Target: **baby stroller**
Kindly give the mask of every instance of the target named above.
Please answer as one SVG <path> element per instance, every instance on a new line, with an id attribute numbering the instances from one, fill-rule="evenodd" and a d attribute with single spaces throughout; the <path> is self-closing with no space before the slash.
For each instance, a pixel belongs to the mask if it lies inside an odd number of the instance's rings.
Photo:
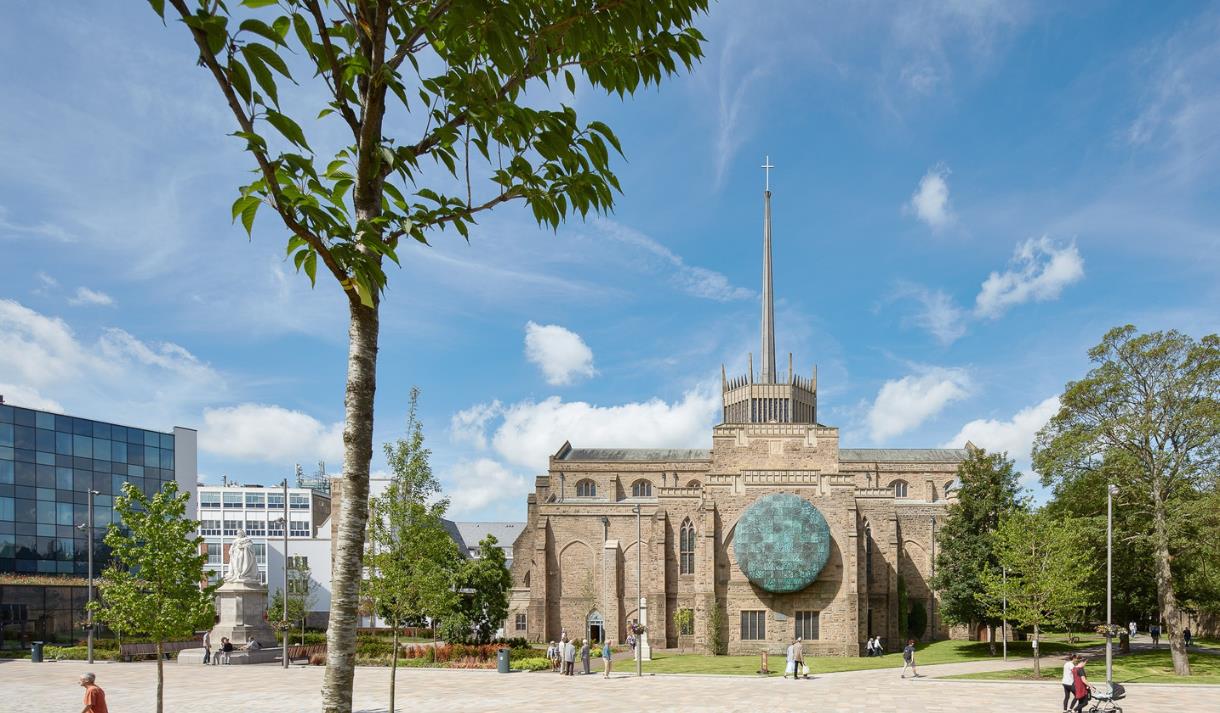
<path id="1" fill-rule="evenodd" d="M 1092 706 L 1088 709 L 1089 713 L 1122 713 L 1122 708 L 1115 703 L 1125 697 L 1125 689 L 1119 682 L 1111 685 L 1102 684 L 1090 687 Z"/>

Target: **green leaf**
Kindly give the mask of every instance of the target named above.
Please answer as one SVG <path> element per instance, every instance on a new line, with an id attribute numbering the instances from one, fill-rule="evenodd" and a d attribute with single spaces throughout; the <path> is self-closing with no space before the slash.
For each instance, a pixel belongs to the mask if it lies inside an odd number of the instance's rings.
<path id="1" fill-rule="evenodd" d="M 576 90 L 576 79 L 571 71 L 565 70 L 565 77 L 568 89 L 570 93 L 574 94 Z"/>
<path id="2" fill-rule="evenodd" d="M 160 17 L 164 20 L 164 0 L 148 0 L 150 5 L 154 11 Z"/>
<path id="3" fill-rule="evenodd" d="M 247 232 L 248 237 L 252 237 L 252 227 L 257 212 L 261 204 L 260 200 L 255 199 L 242 210 L 241 217 L 242 223 Z"/>
<path id="4" fill-rule="evenodd" d="M 255 18 L 249 18 L 240 22 L 239 31 L 251 32 L 271 41 L 278 45 L 284 45 L 283 38 L 281 34 L 274 30 L 264 22 Z"/>
<path id="5" fill-rule="evenodd" d="M 283 59 L 271 47 L 258 43 L 249 43 L 243 47 L 243 53 L 249 53 L 256 56 L 265 63 L 269 65 L 285 77 L 291 80 L 292 79 L 287 66 Z"/>
<path id="6" fill-rule="evenodd" d="M 292 22 L 287 16 L 281 16 L 276 18 L 272 25 L 272 29 L 280 38 L 282 45 Z"/>
<path id="7" fill-rule="evenodd" d="M 279 0 L 242 0 L 242 5 L 249 8 L 257 9 L 277 4 Z"/>
<path id="8" fill-rule="evenodd" d="M 254 53 L 248 51 L 249 47 L 242 47 L 241 52 L 248 65 L 250 70 L 259 86 L 268 96 L 274 105 L 278 106 L 278 95 L 276 83 L 271 73 L 259 57 Z"/>
<path id="9" fill-rule="evenodd" d="M 274 110 L 268 109 L 266 113 L 266 120 L 273 126 L 286 138 L 291 142 L 307 150 L 310 150 L 302 130 L 298 124 L 289 117 Z"/>
<path id="10" fill-rule="evenodd" d="M 304 262 L 304 270 L 311 282 L 311 285 L 316 285 L 316 273 L 317 253 L 310 250 Z"/>
<path id="11" fill-rule="evenodd" d="M 237 92 L 246 103 L 251 102 L 251 87 L 249 74 L 243 64 L 235 58 L 231 58 L 228 67 L 228 72 L 230 81 Z"/>

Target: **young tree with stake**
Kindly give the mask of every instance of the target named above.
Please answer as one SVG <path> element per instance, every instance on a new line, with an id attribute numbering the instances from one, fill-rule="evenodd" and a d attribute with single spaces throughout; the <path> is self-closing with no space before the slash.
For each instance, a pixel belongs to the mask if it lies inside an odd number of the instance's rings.
<path id="1" fill-rule="evenodd" d="M 525 201 L 539 224 L 555 228 L 570 215 L 611 210 L 619 183 L 610 166 L 610 149 L 622 153 L 612 129 L 597 121 L 581 124 L 573 107 L 542 108 L 526 94 L 560 80 L 574 93 L 580 77 L 592 89 L 623 95 L 654 84 L 701 59 L 703 38 L 692 22 L 707 10 L 708 0 L 248 0 L 232 0 L 148 0 L 162 18 L 168 7 L 188 28 L 202 67 L 214 77 L 256 170 L 254 180 L 241 188 L 231 212 L 250 233 L 260 207 L 273 211 L 288 232 L 287 252 L 313 283 L 320 272 L 331 277 L 344 296 L 349 313 L 342 508 L 337 525 L 327 657 L 322 706 L 326 713 L 350 712 L 359 592 L 367 519 L 380 303 L 386 283 L 385 261 L 397 262 L 403 237 L 425 245 L 448 226 L 465 238 L 479 214 L 511 201 Z M 299 57 L 307 66 L 309 88 L 325 92 L 326 104 L 317 115 L 288 116 L 279 98 L 295 82 L 288 63 Z M 328 159 L 314 154 L 309 136 L 317 121 L 332 122 L 351 142 Z M 423 132 L 389 136 L 386 127 L 422 124 Z"/>

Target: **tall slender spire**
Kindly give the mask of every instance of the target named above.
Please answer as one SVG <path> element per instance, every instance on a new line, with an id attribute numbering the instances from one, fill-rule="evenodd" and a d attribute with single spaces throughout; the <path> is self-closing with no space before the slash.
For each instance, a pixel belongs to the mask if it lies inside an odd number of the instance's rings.
<path id="1" fill-rule="evenodd" d="M 765 173 L 764 208 L 762 313 L 761 340 L 762 344 L 760 382 L 766 384 L 775 383 L 776 371 L 772 271 L 771 226 L 771 208 L 770 204 L 771 192 L 769 186 L 769 172 L 772 167 L 767 156 L 763 166 Z"/>

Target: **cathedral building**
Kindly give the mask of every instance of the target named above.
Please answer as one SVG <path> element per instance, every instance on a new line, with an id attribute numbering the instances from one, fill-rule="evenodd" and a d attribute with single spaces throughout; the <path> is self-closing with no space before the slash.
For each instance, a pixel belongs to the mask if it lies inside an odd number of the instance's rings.
<path id="1" fill-rule="evenodd" d="M 599 448 L 594 444 L 562 444 L 527 499 L 527 523 L 514 544 L 513 579 L 506 633 L 536 641 L 556 640 L 562 635 L 624 642 L 644 600 L 650 647 L 729 653 L 782 652 L 795 636 L 803 637 L 807 654 L 859 656 L 869 636 L 882 636 L 889 651 L 899 646 L 900 618 L 909 636 L 925 639 L 948 636 L 928 584 L 934 572 L 935 532 L 951 500 L 958 466 L 968 454 L 967 449 L 841 448 L 838 428 L 819 423 L 816 368 L 807 376 L 794 373 L 790 354 L 786 372 L 776 370 L 771 249 L 771 193 L 768 182 L 764 195 L 761 353 L 757 373 L 751 356 L 748 374 L 728 377 L 722 368 L 723 421 L 711 429 L 710 449 Z"/>

